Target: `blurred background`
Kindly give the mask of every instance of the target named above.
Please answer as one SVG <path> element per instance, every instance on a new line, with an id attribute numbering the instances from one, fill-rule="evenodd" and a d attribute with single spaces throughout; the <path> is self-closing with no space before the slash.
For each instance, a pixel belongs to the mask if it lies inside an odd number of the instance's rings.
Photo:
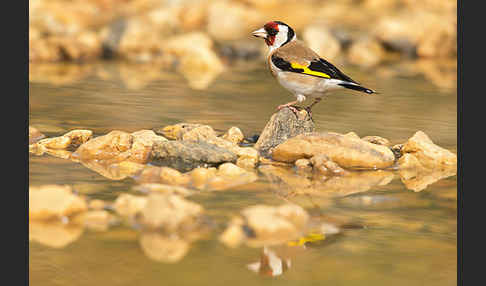
<path id="1" fill-rule="evenodd" d="M 79 62 L 116 58 L 134 62 L 156 63 L 163 68 L 173 68 L 193 79 L 191 83 L 195 88 L 206 88 L 209 81 L 218 75 L 230 61 L 239 59 L 248 60 L 262 57 L 266 50 L 264 43 L 251 37 L 251 32 L 271 20 L 280 20 L 292 26 L 300 39 L 304 41 L 321 56 L 338 64 L 349 63 L 368 68 L 386 62 L 412 59 L 421 61 L 421 65 L 412 70 L 423 73 L 438 85 L 453 86 L 454 76 L 442 70 L 454 70 L 457 51 L 456 18 L 456 0 L 343 0 L 337 1 L 315 0 L 209 0 L 205 1 L 191 0 L 30 0 L 29 5 L 29 55 L 31 63 L 72 61 Z"/>

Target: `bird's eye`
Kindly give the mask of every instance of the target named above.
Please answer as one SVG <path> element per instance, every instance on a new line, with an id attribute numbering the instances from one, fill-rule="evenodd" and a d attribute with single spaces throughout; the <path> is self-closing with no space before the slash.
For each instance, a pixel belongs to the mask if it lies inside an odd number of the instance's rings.
<path id="1" fill-rule="evenodd" d="M 277 30 L 273 28 L 269 28 L 267 31 L 267 33 L 271 36 L 275 36 L 278 32 Z"/>

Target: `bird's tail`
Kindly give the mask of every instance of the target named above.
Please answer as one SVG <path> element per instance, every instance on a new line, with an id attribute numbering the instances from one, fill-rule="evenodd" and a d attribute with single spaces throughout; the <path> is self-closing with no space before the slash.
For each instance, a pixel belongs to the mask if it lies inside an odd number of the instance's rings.
<path id="1" fill-rule="evenodd" d="M 377 92 L 373 90 L 369 89 L 359 85 L 350 83 L 339 83 L 339 85 L 344 87 L 350 89 L 363 92 L 369 94 L 376 94 Z"/>

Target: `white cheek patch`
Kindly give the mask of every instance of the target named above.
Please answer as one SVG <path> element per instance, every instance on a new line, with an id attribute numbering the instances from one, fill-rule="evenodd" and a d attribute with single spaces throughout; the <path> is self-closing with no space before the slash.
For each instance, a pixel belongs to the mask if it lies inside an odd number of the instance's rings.
<path id="1" fill-rule="evenodd" d="M 278 25 L 279 31 L 275 38 L 274 45 L 272 45 L 276 48 L 280 47 L 281 45 L 287 41 L 288 31 L 288 27 L 287 27 L 283 25 Z"/>

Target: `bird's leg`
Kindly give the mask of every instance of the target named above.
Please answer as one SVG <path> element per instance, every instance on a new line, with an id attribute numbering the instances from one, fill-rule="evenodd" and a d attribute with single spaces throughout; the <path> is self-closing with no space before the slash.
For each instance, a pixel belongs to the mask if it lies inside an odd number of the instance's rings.
<path id="1" fill-rule="evenodd" d="M 308 113 L 311 119 L 312 120 L 313 120 L 312 116 L 312 112 L 311 110 L 314 105 L 318 103 L 323 99 L 319 97 L 317 98 L 315 98 L 313 103 L 304 109 L 308 112 Z"/>
<path id="2" fill-rule="evenodd" d="M 295 115 L 298 119 L 298 110 L 299 112 L 298 106 L 292 106 L 295 104 L 303 102 L 306 98 L 304 95 L 298 94 L 296 95 L 297 99 L 297 100 L 281 105 L 280 104 L 277 108 L 277 110 L 281 110 L 281 109 L 286 107 L 290 109 Z"/>

